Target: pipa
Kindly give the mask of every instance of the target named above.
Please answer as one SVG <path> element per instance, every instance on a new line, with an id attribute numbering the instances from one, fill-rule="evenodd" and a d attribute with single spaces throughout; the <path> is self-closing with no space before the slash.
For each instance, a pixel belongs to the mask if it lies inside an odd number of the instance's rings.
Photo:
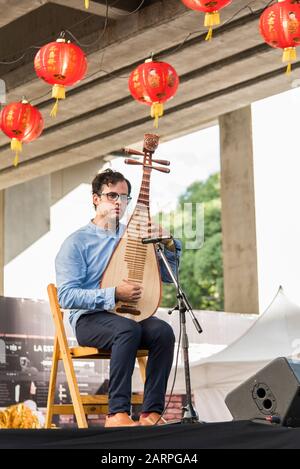
<path id="1" fill-rule="evenodd" d="M 144 141 L 143 153 L 138 151 L 129 149 L 124 151 L 130 154 L 143 156 L 143 163 L 134 159 L 125 159 L 126 164 L 143 165 L 143 177 L 137 203 L 122 237 L 119 241 L 110 259 L 102 278 L 101 284 L 101 288 L 105 288 L 117 286 L 125 279 L 142 286 L 143 288 L 141 298 L 137 301 L 118 301 L 112 312 L 121 316 L 129 318 L 139 322 L 153 315 L 156 311 L 160 303 L 161 297 L 161 279 L 158 261 L 154 244 L 142 244 L 142 238 L 146 237 L 151 227 L 151 223 L 149 202 L 150 180 L 152 169 L 167 173 L 171 172 L 168 168 L 157 166 L 153 166 L 152 163 L 157 163 L 166 166 L 170 165 L 169 161 L 152 159 L 152 155 L 158 147 L 159 139 L 157 135 L 149 134 L 145 134 Z"/>

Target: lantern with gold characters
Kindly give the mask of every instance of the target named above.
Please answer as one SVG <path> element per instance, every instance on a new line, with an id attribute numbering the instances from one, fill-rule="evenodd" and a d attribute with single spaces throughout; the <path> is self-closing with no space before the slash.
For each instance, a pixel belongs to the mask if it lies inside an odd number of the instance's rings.
<path id="1" fill-rule="evenodd" d="M 221 23 L 219 10 L 230 4 L 232 0 L 215 0 L 211 1 L 205 0 L 181 0 L 185 5 L 192 10 L 201 11 L 205 13 L 204 26 L 209 28 L 208 33 L 205 40 L 211 40 L 213 33 L 213 26 L 219 25 Z"/>
<path id="2" fill-rule="evenodd" d="M 84 53 L 78 45 L 73 44 L 61 37 L 55 42 L 48 43 L 39 50 L 34 59 L 34 65 L 37 76 L 53 86 L 52 89 L 52 97 L 56 99 L 56 101 L 50 114 L 53 118 L 56 116 L 58 108 L 58 101 L 61 99 L 65 99 L 65 87 L 73 85 L 82 79 L 86 73 L 87 65 L 87 61 Z"/>
<path id="3" fill-rule="evenodd" d="M 279 48 L 283 49 L 283 54 L 282 61 L 287 64 L 287 73 L 291 72 L 292 63 L 297 57 L 296 47 L 300 45 L 300 4 L 294 0 L 278 0 L 278 2 L 265 9 L 260 18 L 260 32 L 266 43 L 275 48 Z"/>
<path id="4" fill-rule="evenodd" d="M 151 106 L 151 115 L 154 119 L 154 126 L 158 128 L 158 119 L 163 116 L 164 109 L 163 104 L 174 96 L 177 90 L 179 83 L 179 78 L 174 68 L 170 64 L 163 62 L 159 62 L 149 59 L 137 67 L 131 74 L 129 78 L 129 90 L 133 97 L 138 101 L 144 104 Z"/>
<path id="5" fill-rule="evenodd" d="M 38 138 L 42 133 L 44 126 L 44 121 L 42 116 L 38 109 L 30 104 L 25 98 L 20 102 L 10 103 L 3 108 L 0 115 L 1 122 L 0 123 L 1 130 L 11 139 L 11 150 L 15 153 L 14 166 L 17 166 L 19 159 L 19 154 L 22 150 L 22 143 L 28 143 Z"/>

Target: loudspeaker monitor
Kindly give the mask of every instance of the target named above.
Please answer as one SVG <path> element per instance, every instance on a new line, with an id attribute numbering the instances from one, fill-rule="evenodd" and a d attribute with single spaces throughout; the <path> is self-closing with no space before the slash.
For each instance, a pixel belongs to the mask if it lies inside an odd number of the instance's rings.
<path id="1" fill-rule="evenodd" d="M 277 358 L 257 373 L 227 395 L 225 402 L 232 415 L 235 420 L 272 420 L 285 426 L 296 427 L 300 427 L 300 362 L 283 358 Z"/>

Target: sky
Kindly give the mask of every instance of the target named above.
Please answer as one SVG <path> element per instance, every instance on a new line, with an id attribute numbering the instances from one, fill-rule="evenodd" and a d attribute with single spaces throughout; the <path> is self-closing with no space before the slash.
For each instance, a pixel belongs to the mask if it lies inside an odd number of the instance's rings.
<path id="1" fill-rule="evenodd" d="M 299 139 L 298 111 L 300 104 L 300 88 L 296 88 L 289 91 L 253 104 L 252 110 L 253 116 L 254 167 L 258 256 L 258 265 L 260 305 L 262 310 L 268 305 L 280 285 L 282 285 L 287 295 L 295 302 L 300 304 L 300 219 L 299 215 L 300 189 L 300 152 L 298 147 Z"/>
<path id="2" fill-rule="evenodd" d="M 300 305 L 300 251 L 299 247 L 300 233 L 299 203 L 300 197 L 300 168 L 298 114 L 300 102 L 300 88 L 295 88 L 285 93 L 254 103 L 252 107 L 257 238 L 258 256 L 259 299 L 261 312 L 268 306 L 281 284 L 290 298 Z M 46 299 L 46 284 L 55 280 L 54 271 L 54 258 L 61 244 L 67 235 L 86 223 L 93 215 L 90 199 L 90 185 L 82 184 L 51 208 L 51 231 L 37 241 L 5 267 L 5 296 L 28 297 Z M 151 187 L 152 214 L 162 208 L 166 210 L 174 208 L 179 195 L 195 180 L 205 180 L 220 169 L 219 134 L 218 127 L 216 126 L 160 145 L 155 155 L 158 158 L 171 160 L 171 174 L 152 172 Z M 122 157 L 112 161 L 111 165 L 125 174 L 134 185 L 133 194 L 136 198 L 140 183 L 142 171 L 140 167 L 125 165 Z M 24 274 L 28 269 L 28 264 L 37 275 L 33 278 Z"/>

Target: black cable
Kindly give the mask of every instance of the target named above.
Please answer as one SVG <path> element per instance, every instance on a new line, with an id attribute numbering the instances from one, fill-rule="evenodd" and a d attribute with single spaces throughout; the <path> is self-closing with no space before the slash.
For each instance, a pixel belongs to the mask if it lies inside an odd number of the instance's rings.
<path id="1" fill-rule="evenodd" d="M 179 357 L 180 348 L 182 337 L 182 331 L 181 322 L 179 332 L 177 350 L 176 354 L 175 369 L 174 376 L 172 386 L 170 392 L 168 401 L 162 413 L 157 421 L 156 421 L 154 425 L 158 425 L 159 421 L 162 419 L 170 404 L 172 397 L 173 397 L 174 389 L 176 382 L 178 369 Z"/>
<path id="2" fill-rule="evenodd" d="M 178 343 L 176 355 L 175 368 L 174 376 L 168 401 L 164 408 L 163 412 L 157 420 L 154 425 L 158 425 L 159 422 L 163 417 L 168 408 L 170 403 L 173 396 L 174 388 L 176 383 L 178 368 L 179 356 L 180 348 L 182 337 L 182 331 L 181 320 L 180 322 L 180 326 L 179 330 Z M 174 253 L 175 257 L 175 274 L 178 286 L 179 284 L 179 260 L 175 242 L 173 238 L 172 238 L 175 249 Z"/>

